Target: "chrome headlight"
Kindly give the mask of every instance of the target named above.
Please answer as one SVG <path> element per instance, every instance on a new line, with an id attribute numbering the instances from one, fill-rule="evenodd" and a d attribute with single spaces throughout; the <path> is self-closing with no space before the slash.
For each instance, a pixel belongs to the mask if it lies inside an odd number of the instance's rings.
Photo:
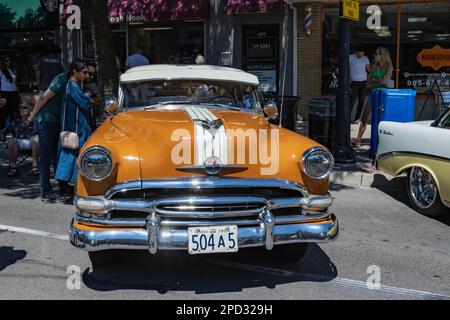
<path id="1" fill-rule="evenodd" d="M 113 168 L 113 163 L 110 152 L 106 149 L 101 147 L 91 147 L 86 150 L 81 156 L 79 165 L 80 173 L 86 177 L 91 180 L 98 181 L 102 180 L 110 176 L 112 172 Z"/>
<path id="2" fill-rule="evenodd" d="M 322 179 L 328 177 L 332 170 L 334 165 L 334 159 L 331 153 L 327 149 L 320 147 L 312 147 L 304 152 L 303 156 L 303 160 L 301 164 L 302 169 L 305 174 L 314 179 Z"/>

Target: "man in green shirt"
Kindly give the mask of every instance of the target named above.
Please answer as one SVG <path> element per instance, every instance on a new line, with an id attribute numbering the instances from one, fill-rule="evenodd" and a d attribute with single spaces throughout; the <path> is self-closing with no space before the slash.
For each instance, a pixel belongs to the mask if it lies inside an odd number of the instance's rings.
<path id="1" fill-rule="evenodd" d="M 59 195 L 53 192 L 50 180 L 50 165 L 52 161 L 54 169 L 56 172 L 57 160 L 57 156 L 60 128 L 60 109 L 65 92 L 68 79 L 68 73 L 61 73 L 53 79 L 48 89 L 38 99 L 28 120 L 29 122 L 36 121 L 38 126 L 40 148 L 39 167 L 41 194 L 41 200 L 46 203 L 53 202 L 59 202 L 63 201 L 65 195 Z"/>

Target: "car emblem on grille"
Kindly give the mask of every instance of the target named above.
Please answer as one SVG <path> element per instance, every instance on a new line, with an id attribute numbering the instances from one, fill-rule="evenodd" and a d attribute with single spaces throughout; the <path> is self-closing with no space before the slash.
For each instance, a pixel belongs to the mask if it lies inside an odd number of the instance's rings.
<path id="1" fill-rule="evenodd" d="M 205 172 L 209 175 L 216 175 L 220 173 L 222 169 L 222 164 L 220 160 L 216 157 L 213 156 L 209 158 L 204 162 L 204 168 Z"/>

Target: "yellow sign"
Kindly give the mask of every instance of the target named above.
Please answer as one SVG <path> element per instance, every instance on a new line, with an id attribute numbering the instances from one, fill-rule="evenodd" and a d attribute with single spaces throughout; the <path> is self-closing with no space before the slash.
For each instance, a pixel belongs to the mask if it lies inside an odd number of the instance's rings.
<path id="1" fill-rule="evenodd" d="M 344 0 L 342 6 L 342 17 L 356 21 L 359 21 L 359 4 L 358 0 Z"/>
<path id="2" fill-rule="evenodd" d="M 436 71 L 444 67 L 450 67 L 450 49 L 445 49 L 437 45 L 430 49 L 422 49 L 417 56 L 417 60 L 422 66 L 426 67 L 430 67 Z"/>

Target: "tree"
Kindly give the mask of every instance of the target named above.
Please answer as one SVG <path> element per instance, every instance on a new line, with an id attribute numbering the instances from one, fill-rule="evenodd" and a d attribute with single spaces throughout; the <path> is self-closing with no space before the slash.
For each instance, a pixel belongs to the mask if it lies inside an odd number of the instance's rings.
<path id="1" fill-rule="evenodd" d="M 15 12 L 9 7 L 5 4 L 4 3 L 0 3 L 0 29 L 8 29 L 13 27 L 13 21 L 15 20 L 16 12 Z"/>
<path id="2" fill-rule="evenodd" d="M 118 91 L 118 70 L 116 65 L 115 52 L 113 45 L 113 40 L 107 12 L 107 0 L 78 0 L 74 2 L 80 6 L 83 26 L 86 27 L 92 38 L 94 49 L 94 57 L 97 64 L 97 77 L 99 90 L 101 95 L 107 97 L 116 96 Z"/>

